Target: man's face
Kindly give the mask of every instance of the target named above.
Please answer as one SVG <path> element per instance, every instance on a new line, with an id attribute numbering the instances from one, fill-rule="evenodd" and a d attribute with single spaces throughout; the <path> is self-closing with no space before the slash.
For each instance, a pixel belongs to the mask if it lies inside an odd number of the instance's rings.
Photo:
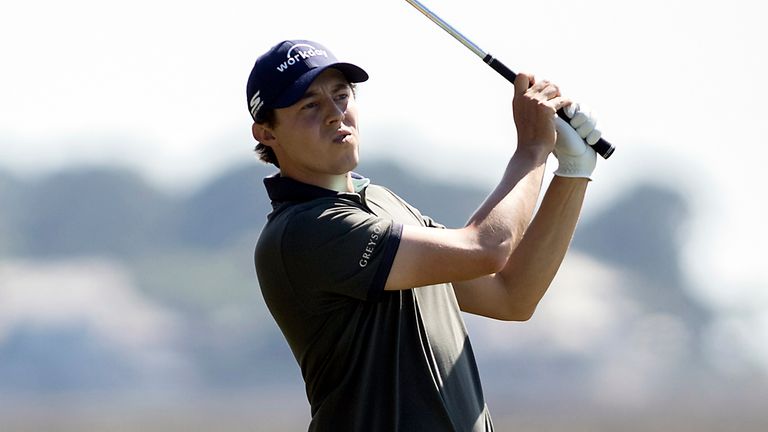
<path id="1" fill-rule="evenodd" d="M 276 109 L 276 125 L 272 131 L 275 139 L 272 146 L 280 163 L 281 173 L 304 181 L 345 174 L 355 168 L 359 160 L 358 148 L 359 142 L 357 123 L 357 110 L 352 89 L 343 74 L 336 69 L 330 68 L 317 77 L 308 89 L 303 98 L 288 108 Z"/>

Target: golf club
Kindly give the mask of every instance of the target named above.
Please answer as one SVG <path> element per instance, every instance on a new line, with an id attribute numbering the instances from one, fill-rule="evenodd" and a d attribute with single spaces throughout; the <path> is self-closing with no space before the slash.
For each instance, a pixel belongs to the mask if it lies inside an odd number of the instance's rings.
<path id="1" fill-rule="evenodd" d="M 497 72 L 513 84 L 516 77 L 515 73 L 501 62 L 490 54 L 485 52 L 475 44 L 430 10 L 417 0 L 405 0 L 440 27 L 455 38 Z M 592 145 L 593 149 L 605 159 L 609 158 L 615 150 L 614 146 L 601 137 L 596 143 Z M 570 119 L 561 107 L 557 112 L 558 116 L 570 124 Z"/>

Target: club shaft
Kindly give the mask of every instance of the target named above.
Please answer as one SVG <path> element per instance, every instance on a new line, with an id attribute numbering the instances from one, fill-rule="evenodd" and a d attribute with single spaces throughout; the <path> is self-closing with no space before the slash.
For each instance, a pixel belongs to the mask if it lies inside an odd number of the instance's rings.
<path id="1" fill-rule="evenodd" d="M 485 58 L 487 54 L 474 43 L 428 8 L 417 0 L 405 0 L 410 4 L 428 18 L 456 39 L 482 59 Z"/>
<path id="2" fill-rule="evenodd" d="M 417 0 L 405 0 L 437 25 L 456 39 L 481 59 L 494 70 L 508 80 L 509 82 L 514 83 L 516 76 L 514 72 L 497 59 L 490 54 L 485 52 L 474 43 L 428 8 Z M 596 143 L 592 145 L 593 149 L 605 159 L 611 156 L 615 149 L 613 145 L 603 138 Z M 557 111 L 558 116 L 569 123 L 570 120 L 562 108 Z"/>

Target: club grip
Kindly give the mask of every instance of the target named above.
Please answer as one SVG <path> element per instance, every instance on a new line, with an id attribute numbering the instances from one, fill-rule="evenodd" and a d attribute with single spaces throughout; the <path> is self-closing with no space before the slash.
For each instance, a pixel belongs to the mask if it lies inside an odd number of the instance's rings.
<path id="1" fill-rule="evenodd" d="M 516 73 L 504 65 L 503 63 L 496 59 L 490 54 L 486 54 L 486 55 L 483 59 L 483 61 L 505 78 L 513 85 L 516 78 Z"/>
<path id="2" fill-rule="evenodd" d="M 483 61 L 510 82 L 514 84 L 517 74 L 507 67 L 501 62 L 495 58 L 490 54 L 486 54 Z M 592 145 L 593 149 L 605 159 L 608 159 L 614 152 L 615 148 L 611 143 L 601 137 L 596 143 Z M 561 107 L 557 112 L 558 116 L 570 124 L 570 119 Z"/>

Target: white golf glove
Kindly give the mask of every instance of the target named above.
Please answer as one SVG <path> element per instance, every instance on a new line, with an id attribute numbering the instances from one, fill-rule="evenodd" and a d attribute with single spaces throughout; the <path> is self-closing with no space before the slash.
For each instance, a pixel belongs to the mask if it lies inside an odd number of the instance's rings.
<path id="1" fill-rule="evenodd" d="M 591 180 L 591 175 L 596 165 L 596 152 L 590 147 L 600 139 L 601 133 L 596 127 L 595 119 L 580 111 L 579 105 L 574 103 L 564 108 L 565 113 L 570 119 L 570 126 L 559 117 L 555 117 L 557 136 L 554 153 L 560 164 L 554 174 L 562 177 L 585 178 Z"/>

